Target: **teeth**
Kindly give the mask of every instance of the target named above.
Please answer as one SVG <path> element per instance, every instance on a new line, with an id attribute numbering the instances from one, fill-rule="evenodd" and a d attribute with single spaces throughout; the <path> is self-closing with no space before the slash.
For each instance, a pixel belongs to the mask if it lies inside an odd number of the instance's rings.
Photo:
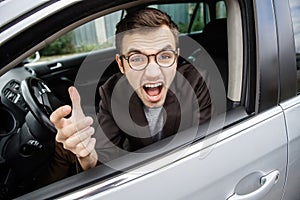
<path id="1" fill-rule="evenodd" d="M 145 87 L 149 88 L 153 88 L 158 87 L 162 85 L 162 83 L 158 83 L 154 84 L 146 84 Z"/>

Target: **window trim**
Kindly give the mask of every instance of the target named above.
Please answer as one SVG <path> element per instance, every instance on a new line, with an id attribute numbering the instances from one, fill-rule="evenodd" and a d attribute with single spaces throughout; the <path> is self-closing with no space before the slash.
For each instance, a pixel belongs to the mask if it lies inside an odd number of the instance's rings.
<path id="1" fill-rule="evenodd" d="M 289 5 L 289 1 L 274 1 L 274 8 L 276 19 L 276 29 L 278 40 L 279 73 L 280 75 L 279 79 L 280 85 L 279 102 L 282 102 L 296 96 L 297 92 L 297 74 L 296 57 L 296 53 L 294 40 L 292 20 Z"/>
<path id="2" fill-rule="evenodd" d="M 83 175 L 76 175 L 76 177 L 71 177 L 59 182 L 58 184 L 54 184 L 53 186 L 46 187 L 34 192 L 37 192 L 37 194 L 41 191 L 50 191 L 46 188 L 54 188 L 51 191 L 57 194 L 57 188 L 61 188 L 59 187 L 54 187 L 55 186 L 64 186 L 68 185 L 69 188 L 70 186 L 70 190 L 74 190 L 79 188 L 83 185 L 84 186 L 88 184 L 92 181 L 98 181 L 96 177 L 92 178 L 95 174 L 95 173 L 99 173 L 100 170 L 102 174 L 102 170 L 97 169 L 92 169 L 91 172 L 85 172 L 81 174 Z M 100 12 L 96 14 L 80 20 L 77 22 L 68 26 L 60 31 L 51 36 L 47 39 L 42 42 L 44 44 L 48 43 L 52 41 L 73 28 L 78 26 L 82 24 L 86 21 L 88 21 L 93 18 L 104 15 L 104 12 Z M 84 177 L 82 176 L 86 176 L 86 178 L 87 182 L 81 182 L 76 185 L 69 186 L 67 183 L 70 181 L 74 180 L 78 182 L 79 177 Z M 220 138 L 225 138 L 229 135 L 226 136 L 227 133 Z M 210 137 L 211 138 L 215 137 L 219 137 L 219 135 L 215 135 Z M 59 191 L 62 192 L 61 194 L 68 191 Z M 204 140 L 199 143 L 201 143 L 206 141 L 208 140 Z M 112 8 L 116 10 L 117 10 L 117 7 Z M 42 196 L 46 194 L 42 192 Z M 33 49 L 37 48 L 38 47 L 33 47 Z M 180 151 L 179 147 L 177 151 Z M 104 181 L 106 177 L 103 177 Z M 117 173 L 118 178 L 119 174 Z M 244 65 L 240 65 L 240 67 L 242 66 Z M 52 196 L 52 192 L 50 192 Z M 45 198 L 45 196 L 42 197 Z M 241 91 L 240 94 L 241 96 Z M 198 148 L 197 151 L 199 150 Z"/>

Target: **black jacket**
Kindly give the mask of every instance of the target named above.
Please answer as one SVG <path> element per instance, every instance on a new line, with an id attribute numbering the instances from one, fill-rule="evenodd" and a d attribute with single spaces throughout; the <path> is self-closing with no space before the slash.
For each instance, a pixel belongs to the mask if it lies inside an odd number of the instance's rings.
<path id="1" fill-rule="evenodd" d="M 158 140 L 151 136 L 145 115 L 142 102 L 129 84 L 125 76 L 120 73 L 116 73 L 108 81 L 99 88 L 101 101 L 100 102 L 98 117 L 99 125 L 94 136 L 97 140 L 96 145 L 96 150 L 98 154 L 99 163 L 105 163 L 121 155 L 123 151 L 134 151 L 153 143 Z M 164 122 L 162 138 L 165 138 L 189 127 L 200 124 L 209 119 L 211 115 L 211 101 L 207 85 L 207 77 L 206 73 L 198 71 L 188 63 L 182 66 L 178 66 L 176 75 L 168 91 L 164 106 Z M 48 170 L 41 179 L 46 183 L 52 182 L 63 178 L 75 173 L 78 173 L 81 169 L 75 155 L 71 152 L 63 148 L 62 144 L 56 143 L 55 153 Z"/>

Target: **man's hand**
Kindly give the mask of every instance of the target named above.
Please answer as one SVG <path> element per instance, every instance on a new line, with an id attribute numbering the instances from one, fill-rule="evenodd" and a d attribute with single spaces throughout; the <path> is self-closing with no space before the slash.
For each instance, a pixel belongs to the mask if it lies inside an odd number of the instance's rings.
<path id="1" fill-rule="evenodd" d="M 67 105 L 61 107 L 56 110 L 51 114 L 50 119 L 55 126 L 57 130 L 56 141 L 62 143 L 64 148 L 74 153 L 77 157 L 81 165 L 84 170 L 94 167 L 96 165 L 98 158 L 95 149 L 96 138 L 91 138 L 95 131 L 91 126 L 93 122 L 93 119 L 84 115 L 80 103 L 80 95 L 75 87 L 69 87 L 69 93 L 72 103 L 72 108 Z M 65 118 L 72 112 L 72 113 L 70 118 Z"/>

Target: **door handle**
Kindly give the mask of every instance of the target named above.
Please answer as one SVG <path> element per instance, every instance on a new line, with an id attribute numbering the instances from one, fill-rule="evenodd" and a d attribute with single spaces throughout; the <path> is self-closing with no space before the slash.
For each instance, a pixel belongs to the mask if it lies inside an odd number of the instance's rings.
<path id="1" fill-rule="evenodd" d="M 272 188 L 277 182 L 280 174 L 278 170 L 276 170 L 266 175 L 261 177 L 260 181 L 261 187 L 260 187 L 256 190 L 248 194 L 242 195 L 237 194 L 235 193 L 226 200 L 257 200 L 261 199 L 268 193 L 269 193 Z"/>
<path id="2" fill-rule="evenodd" d="M 51 70 L 53 70 L 61 68 L 63 65 L 59 62 L 52 64 L 48 66 L 50 69 Z"/>

